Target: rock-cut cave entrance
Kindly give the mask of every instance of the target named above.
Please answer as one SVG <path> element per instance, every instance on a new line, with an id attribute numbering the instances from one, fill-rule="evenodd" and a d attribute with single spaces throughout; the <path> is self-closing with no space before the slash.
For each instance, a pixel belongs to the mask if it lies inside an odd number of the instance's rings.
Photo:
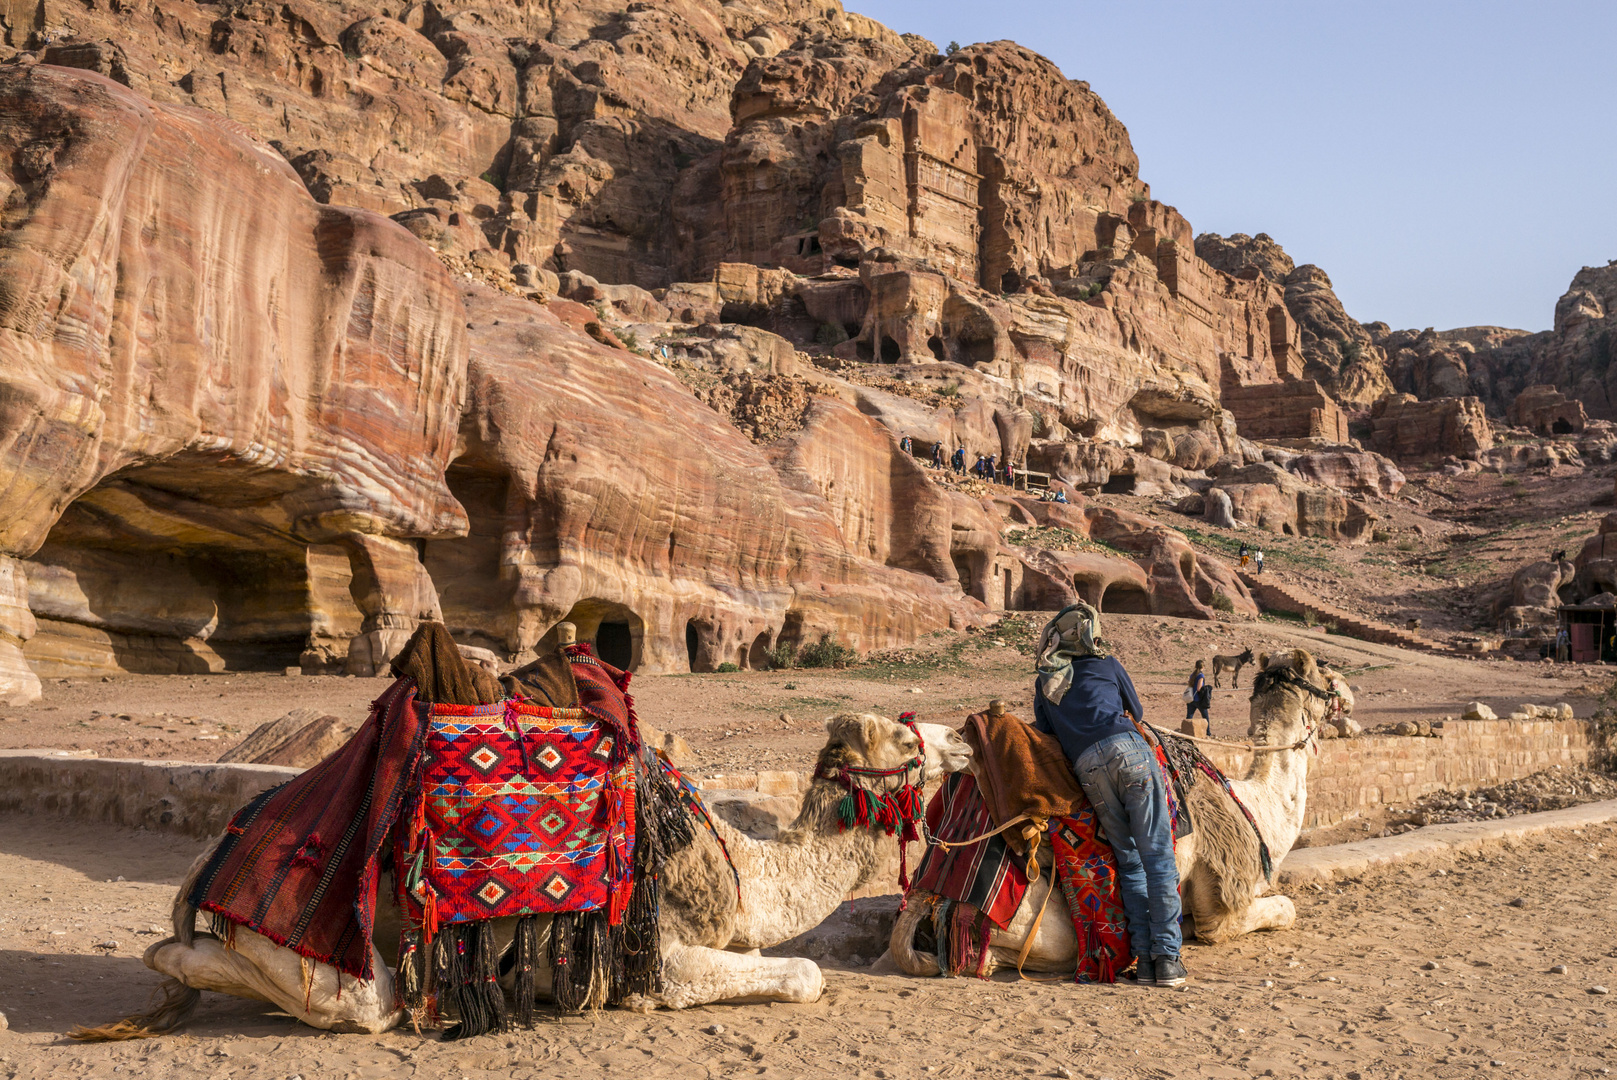
<path id="1" fill-rule="evenodd" d="M 625 605 L 600 598 L 588 598 L 577 602 L 563 620 L 575 624 L 578 641 L 591 643 L 602 662 L 628 671 L 639 668 L 643 654 L 644 622 L 638 615 Z"/>
<path id="2" fill-rule="evenodd" d="M 1107 587 L 1101 599 L 1101 612 L 1120 614 L 1150 614 L 1149 596 L 1145 589 L 1131 582 L 1115 582 Z"/>

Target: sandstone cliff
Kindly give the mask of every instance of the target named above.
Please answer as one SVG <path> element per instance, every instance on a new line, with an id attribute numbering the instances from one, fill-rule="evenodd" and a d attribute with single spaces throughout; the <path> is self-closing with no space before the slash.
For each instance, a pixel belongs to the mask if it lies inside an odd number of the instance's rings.
<path id="1" fill-rule="evenodd" d="M 1257 610 L 1233 571 L 1147 516 L 1078 504 L 1077 486 L 1175 499 L 1217 491 L 1234 524 L 1359 540 L 1376 516 L 1359 501 L 1397 490 L 1384 461 L 1345 452 L 1346 418 L 1304 370 L 1291 282 L 1208 265 L 1176 210 L 1151 199 L 1122 126 L 1089 88 L 1013 42 L 975 46 L 948 56 L 823 0 L 646 4 L 567 0 L 540 8 L 414 7 L 396 16 L 310 0 L 109 9 L 39 3 L 0 8 L 11 57 L 0 70 L 0 487 L 12 512 L 0 525 L 0 691 L 26 697 L 38 671 L 205 671 L 248 666 L 377 673 L 421 617 L 442 615 L 463 641 L 521 660 L 565 617 L 614 661 L 646 671 L 763 666 L 771 649 L 832 635 L 863 650 L 1085 596 L 1106 609 L 1208 618 Z M 934 447 L 1050 467 L 1075 500 L 1070 510 L 924 467 Z M 1308 467 L 1271 469 L 1243 429 L 1317 450 Z M 1103 549 L 1067 550 L 1014 532 L 1052 529 Z M 1340 387 L 1351 363 L 1318 369 Z"/>

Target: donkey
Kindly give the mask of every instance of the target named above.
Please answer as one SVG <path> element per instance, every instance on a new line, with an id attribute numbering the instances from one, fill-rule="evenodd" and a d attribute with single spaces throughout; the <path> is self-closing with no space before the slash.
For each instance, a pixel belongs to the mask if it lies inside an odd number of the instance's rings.
<path id="1" fill-rule="evenodd" d="M 1224 671 L 1232 671 L 1232 686 L 1238 687 L 1239 672 L 1242 667 L 1254 661 L 1254 655 L 1251 647 L 1247 647 L 1238 655 L 1214 655 L 1212 659 L 1213 678 L 1215 687 L 1221 687 L 1220 677 Z"/>

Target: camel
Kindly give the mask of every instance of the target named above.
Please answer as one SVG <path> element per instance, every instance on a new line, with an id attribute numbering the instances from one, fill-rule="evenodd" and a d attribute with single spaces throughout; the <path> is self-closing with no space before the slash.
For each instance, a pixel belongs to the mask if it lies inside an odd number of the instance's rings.
<path id="1" fill-rule="evenodd" d="M 1220 676 L 1227 670 L 1232 672 L 1232 687 L 1238 687 L 1239 672 L 1242 667 L 1254 661 L 1254 655 L 1251 647 L 1246 647 L 1239 655 L 1214 655 L 1212 659 L 1213 680 L 1215 687 L 1222 687 Z"/>
<path id="2" fill-rule="evenodd" d="M 664 973 L 662 993 L 625 1002 L 636 1010 L 679 1009 L 726 1001 L 814 1002 L 824 985 L 818 966 L 807 959 L 762 957 L 759 950 L 788 940 L 818 925 L 851 893 L 865 886 L 890 860 L 897 841 L 875 827 L 840 830 L 835 809 L 844 792 L 833 780 L 817 779 L 809 786 L 798 818 L 773 841 L 755 841 L 716 817 L 712 821 L 740 877 L 740 894 L 714 834 L 698 826 L 697 839 L 665 864 L 659 923 Z M 205 989 L 268 1002 L 312 1026 L 335 1031 L 379 1033 L 398 1025 L 407 1015 L 395 1003 L 390 953 L 397 939 L 398 909 L 388 900 L 379 903 L 373 945 L 375 980 L 368 983 L 306 959 L 241 926 L 228 943 L 195 929 L 196 910 L 185 900 L 209 856 L 199 858 L 178 891 L 173 910 L 174 935 L 148 948 L 146 966 L 166 975 L 163 1003 L 149 1015 L 126 1022 L 125 1033 L 152 1034 L 183 1022 Z M 849 713 L 827 719 L 828 740 L 819 757 L 821 766 L 896 769 L 917 757 L 917 736 L 907 727 L 878 715 Z M 972 750 L 956 732 L 942 725 L 916 724 L 925 745 L 921 771 L 925 783 L 968 767 Z M 516 919 L 501 919 L 496 926 L 496 949 L 510 948 Z M 536 972 L 541 993 L 549 991 L 549 968 L 541 964 Z M 879 782 L 896 789 L 905 779 L 901 774 Z M 385 880 L 379 896 L 390 898 L 394 892 Z"/>
<path id="3" fill-rule="evenodd" d="M 1331 689 L 1341 678 L 1301 649 L 1272 658 L 1262 654 L 1251 704 L 1249 734 L 1256 745 L 1300 747 L 1257 754 L 1246 778 L 1231 782 L 1238 797 L 1250 809 L 1267 844 L 1276 869 L 1299 835 L 1305 815 L 1308 762 L 1316 731 L 1332 708 Z M 1253 931 L 1291 927 L 1297 916 L 1290 897 L 1262 895 L 1267 888 L 1252 828 L 1219 784 L 1199 774 L 1186 794 L 1196 831 L 1178 841 L 1175 854 L 1185 912 L 1194 920 L 1194 937 L 1205 943 L 1218 944 Z M 1024 965 L 1026 970 L 1070 973 L 1076 965 L 1077 942 L 1060 887 L 1056 887 Z M 1029 885 L 1022 904 L 1008 927 L 991 935 L 989 972 L 1005 964 L 1015 969 L 1020 951 L 1052 886 L 1047 848 L 1038 880 Z M 920 977 L 940 974 L 935 955 L 914 946 L 916 931 L 934 907 L 913 895 L 894 926 L 889 943 L 892 959 L 903 972 Z"/>

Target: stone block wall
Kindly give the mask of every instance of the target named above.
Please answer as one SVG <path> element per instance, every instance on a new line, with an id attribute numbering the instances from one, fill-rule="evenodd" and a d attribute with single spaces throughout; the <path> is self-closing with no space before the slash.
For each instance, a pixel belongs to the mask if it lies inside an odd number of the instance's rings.
<path id="1" fill-rule="evenodd" d="M 1253 439 L 1320 439 L 1337 444 L 1349 442 L 1347 419 L 1335 401 L 1312 378 L 1293 381 L 1242 386 L 1226 382 L 1222 388 L 1221 405 L 1235 416 L 1240 434 Z"/>
<path id="2" fill-rule="evenodd" d="M 1310 768 L 1306 828 L 1325 826 L 1390 805 L 1405 804 L 1439 790 L 1458 791 L 1523 777 L 1558 765 L 1569 768 L 1587 765 L 1598 746 L 1598 736 L 1590 720 L 1453 721 L 1434 726 L 1437 738 L 1376 736 L 1324 741 Z M 1215 747 L 1209 758 L 1232 775 L 1243 775 L 1251 755 Z"/>

